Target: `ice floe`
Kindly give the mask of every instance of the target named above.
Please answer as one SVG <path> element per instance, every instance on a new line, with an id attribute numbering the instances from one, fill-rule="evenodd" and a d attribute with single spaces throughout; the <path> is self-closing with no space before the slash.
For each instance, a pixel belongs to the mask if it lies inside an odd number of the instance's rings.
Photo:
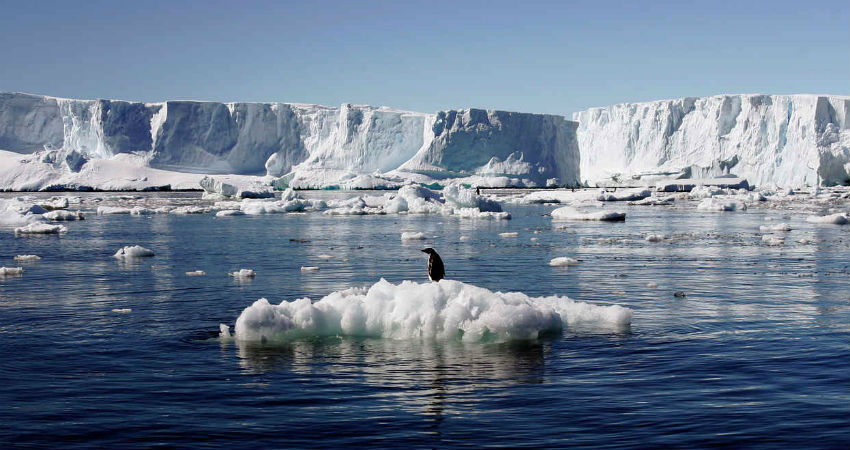
<path id="1" fill-rule="evenodd" d="M 403 232 L 401 235 L 401 240 L 405 241 L 406 240 L 422 240 L 426 239 L 426 237 L 424 233 L 420 232 Z"/>
<path id="2" fill-rule="evenodd" d="M 828 224 L 845 225 L 849 223 L 848 216 L 847 214 L 839 213 L 829 215 L 819 216 L 810 215 L 806 219 L 807 222 L 821 224 Z"/>
<path id="3" fill-rule="evenodd" d="M 578 260 L 568 257 L 557 257 L 550 260 L 549 266 L 556 267 L 564 267 L 572 265 L 578 264 Z"/>
<path id="4" fill-rule="evenodd" d="M 33 222 L 23 227 L 14 228 L 14 234 L 56 234 L 65 233 L 68 231 L 66 227 L 62 225 L 54 225 L 37 222 Z"/>
<path id="5" fill-rule="evenodd" d="M 207 274 L 202 270 L 197 270 L 193 271 L 189 271 L 185 272 L 185 275 L 190 276 L 204 276 Z"/>
<path id="6" fill-rule="evenodd" d="M 382 279 L 368 288 L 352 288 L 332 293 L 314 303 L 308 297 L 273 305 L 263 297 L 244 309 L 235 322 L 234 336 L 237 340 L 252 342 L 282 341 L 319 336 L 370 336 L 397 339 L 424 338 L 459 339 L 466 341 L 501 341 L 534 339 L 544 334 L 559 332 L 565 326 L 576 326 L 607 330 L 617 330 L 629 325 L 633 315 L 632 310 L 617 305 L 602 306 L 579 302 L 563 296 L 531 297 L 519 292 L 503 293 L 452 280 L 420 284 L 409 280 L 394 284 Z M 226 325 L 220 328 L 222 336 L 230 336 L 229 329 L 224 333 Z"/>
<path id="7" fill-rule="evenodd" d="M 56 210 L 52 210 L 47 212 L 42 215 L 43 218 L 50 221 L 69 221 L 84 220 L 83 214 L 79 211 Z"/>
<path id="8" fill-rule="evenodd" d="M 301 272 L 311 272 L 318 271 L 320 267 L 316 266 L 303 266 L 300 268 Z"/>
<path id="9" fill-rule="evenodd" d="M 21 276 L 23 273 L 23 268 L 21 267 L 0 267 L 0 276 Z"/>
<path id="10" fill-rule="evenodd" d="M 16 255 L 14 258 L 15 261 L 24 262 L 28 262 L 41 260 L 43 258 L 39 257 L 41 256 L 28 254 L 29 255 Z"/>
<path id="11" fill-rule="evenodd" d="M 596 221 L 624 221 L 627 214 L 623 212 L 598 210 L 596 211 L 581 211 L 575 208 L 569 206 L 565 206 L 554 210 L 550 214 L 554 220 Z"/>
<path id="12" fill-rule="evenodd" d="M 237 271 L 231 272 L 228 274 L 231 276 L 238 279 L 250 278 L 254 278 L 256 275 L 253 269 L 244 269 L 244 268 Z"/>
<path id="13" fill-rule="evenodd" d="M 791 231 L 792 229 L 789 224 L 783 222 L 778 224 L 772 225 L 764 225 L 759 227 L 760 232 L 774 232 Z"/>
<path id="14" fill-rule="evenodd" d="M 151 257 L 155 256 L 154 252 L 151 250 L 138 245 L 134 245 L 132 246 L 126 246 L 118 250 L 113 256 L 117 258 L 132 258 Z"/>

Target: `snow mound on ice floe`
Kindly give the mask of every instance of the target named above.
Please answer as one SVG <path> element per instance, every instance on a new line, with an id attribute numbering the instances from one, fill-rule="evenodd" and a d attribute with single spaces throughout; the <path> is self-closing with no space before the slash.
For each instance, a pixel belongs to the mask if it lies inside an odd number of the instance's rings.
<path id="1" fill-rule="evenodd" d="M 555 220 L 567 220 L 590 221 L 624 221 L 626 214 L 622 212 L 610 211 L 580 211 L 571 207 L 567 206 L 556 209 L 551 212 L 551 217 Z"/>
<path id="2" fill-rule="evenodd" d="M 146 257 L 150 257 L 154 256 L 154 252 L 152 250 L 142 247 L 138 245 L 132 246 L 126 246 L 118 250 L 113 256 L 117 258 L 131 258 Z"/>
<path id="3" fill-rule="evenodd" d="M 234 337 L 238 340 L 253 342 L 278 341 L 319 336 L 371 336 L 395 339 L 424 338 L 459 339 L 466 341 L 500 341 L 534 339 L 545 333 L 559 332 L 564 326 L 579 326 L 607 330 L 616 330 L 629 326 L 633 315 L 632 310 L 617 305 L 601 306 L 575 301 L 565 296 L 531 297 L 519 292 L 503 293 L 452 280 L 420 284 L 408 280 L 395 285 L 382 279 L 368 288 L 353 288 L 332 293 L 314 303 L 305 298 L 273 305 L 263 297 L 244 309 L 236 321 Z"/>

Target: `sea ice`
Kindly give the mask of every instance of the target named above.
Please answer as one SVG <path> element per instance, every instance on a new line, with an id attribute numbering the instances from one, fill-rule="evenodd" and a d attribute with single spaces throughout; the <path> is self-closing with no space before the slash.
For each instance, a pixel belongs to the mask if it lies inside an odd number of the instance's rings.
<path id="1" fill-rule="evenodd" d="M 549 265 L 553 267 L 563 267 L 578 264 L 578 260 L 568 257 L 557 257 L 550 260 Z"/>
<path id="2" fill-rule="evenodd" d="M 252 278 L 256 276 L 255 272 L 251 269 L 241 269 L 238 271 L 230 272 L 229 275 L 236 278 Z"/>
<path id="3" fill-rule="evenodd" d="M 645 240 L 648 242 L 655 243 L 663 241 L 666 237 L 664 235 L 654 234 L 650 234 L 646 236 Z"/>
<path id="4" fill-rule="evenodd" d="M 126 246 L 118 250 L 113 256 L 117 258 L 132 258 L 149 257 L 153 257 L 155 253 L 151 250 L 137 245 L 131 246 Z"/>
<path id="5" fill-rule="evenodd" d="M 204 276 L 207 274 L 202 270 L 197 270 L 193 271 L 188 271 L 184 273 L 188 276 Z"/>
<path id="6" fill-rule="evenodd" d="M 792 229 L 789 224 L 785 223 L 781 223 L 773 225 L 764 225 L 759 227 L 760 232 L 774 232 L 787 231 L 791 231 Z"/>
<path id="7" fill-rule="evenodd" d="M 80 211 L 74 211 L 60 210 L 56 210 L 48 211 L 42 215 L 44 219 L 52 221 L 69 221 L 84 220 L 84 217 Z"/>
<path id="8" fill-rule="evenodd" d="M 315 266 L 302 266 L 300 270 L 302 271 L 300 272 L 309 272 L 318 271 L 319 269 L 319 267 Z"/>
<path id="9" fill-rule="evenodd" d="M 67 228 L 62 225 L 53 225 L 36 222 L 22 227 L 15 228 L 14 233 L 16 234 L 52 234 L 67 233 Z"/>
<path id="10" fill-rule="evenodd" d="M 406 240 L 422 240 L 426 239 L 426 236 L 421 232 L 403 232 L 401 235 L 401 240 L 405 241 Z"/>
<path id="11" fill-rule="evenodd" d="M 39 256 L 35 255 L 18 255 L 14 257 L 15 262 L 16 261 L 21 261 L 19 262 L 30 261 L 37 261 L 43 259 Z"/>
<path id="12" fill-rule="evenodd" d="M 460 339 L 467 341 L 502 341 L 535 339 L 542 334 L 559 332 L 564 326 L 585 326 L 608 330 L 620 329 L 629 325 L 633 314 L 631 310 L 617 305 L 601 306 L 575 301 L 567 297 L 555 296 L 531 298 L 519 292 L 503 293 L 452 280 L 419 284 L 411 281 L 404 281 L 396 285 L 382 279 L 368 288 L 352 288 L 332 293 L 314 303 L 305 298 L 273 305 L 263 298 L 243 310 L 236 321 L 235 334 L 236 340 L 254 342 L 278 341 L 319 336 L 370 336 L 397 339 L 423 338 Z"/>
<path id="13" fill-rule="evenodd" d="M 747 206 L 741 202 L 733 200 L 720 200 L 713 197 L 703 199 L 697 206 L 697 210 L 716 211 L 727 211 L 746 210 Z"/>
<path id="14" fill-rule="evenodd" d="M 555 220 L 566 220 L 589 221 L 624 221 L 626 215 L 624 212 L 608 211 L 592 211 L 590 212 L 580 211 L 572 207 L 566 206 L 554 210 L 550 213 L 552 218 Z"/>
<path id="15" fill-rule="evenodd" d="M 812 223 L 825 224 L 829 224 L 844 225 L 850 223 L 846 214 L 840 213 L 836 213 L 831 215 L 819 216 L 814 216 L 814 215 L 806 217 L 806 221 Z"/>
<path id="16" fill-rule="evenodd" d="M 762 238 L 762 242 L 770 246 L 779 246 L 785 244 L 785 238 L 783 237 L 772 235 L 763 235 Z"/>
<path id="17" fill-rule="evenodd" d="M 504 238 L 511 237 L 516 237 L 520 234 L 517 232 L 503 232 L 499 233 L 499 236 Z"/>
<path id="18" fill-rule="evenodd" d="M 21 267 L 0 267 L 0 276 L 19 276 L 23 274 L 23 268 Z"/>
<path id="19" fill-rule="evenodd" d="M 215 216 L 218 217 L 241 216 L 246 215 L 245 213 L 240 210 L 221 210 L 216 213 Z"/>

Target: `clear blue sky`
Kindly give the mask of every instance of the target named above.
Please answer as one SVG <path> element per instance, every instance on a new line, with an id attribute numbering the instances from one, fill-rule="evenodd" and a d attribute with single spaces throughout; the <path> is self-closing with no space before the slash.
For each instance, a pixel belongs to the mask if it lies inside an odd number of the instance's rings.
<path id="1" fill-rule="evenodd" d="M 0 13 L 0 91 L 20 91 L 75 98 L 114 98 L 144 101 L 176 99 L 303 102 L 336 105 L 344 102 L 390 106 L 425 112 L 454 107 L 478 107 L 563 114 L 590 107 L 624 102 L 725 93 L 850 93 L 850 4 L 849 0 L 657 1 L 567 1 L 545 2 L 494 1 L 323 1 L 279 2 L 221 1 L 33 1 L 1 0 Z"/>

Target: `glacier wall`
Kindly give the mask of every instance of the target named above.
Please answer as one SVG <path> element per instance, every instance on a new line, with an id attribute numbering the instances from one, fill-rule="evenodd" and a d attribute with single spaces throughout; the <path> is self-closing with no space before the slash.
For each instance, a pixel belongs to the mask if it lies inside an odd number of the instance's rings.
<path id="1" fill-rule="evenodd" d="M 358 175 L 376 176 L 391 172 L 394 182 L 413 177 L 425 181 L 453 177 L 503 178 L 508 185 L 533 186 L 549 182 L 571 185 L 578 184 L 578 151 L 575 132 L 576 124 L 557 116 L 477 110 L 452 110 L 431 114 L 403 111 L 391 108 L 344 104 L 339 107 L 283 103 L 228 103 L 185 101 L 143 103 L 112 100 L 77 100 L 16 93 L 0 93 L 0 150 L 26 154 L 49 152 L 31 161 L 58 164 L 75 173 L 90 159 L 110 159 L 122 154 L 133 154 L 148 167 L 183 173 L 232 174 L 300 178 L 302 186 L 321 187 L 335 184 Z"/>
<path id="2" fill-rule="evenodd" d="M 775 185 L 785 187 L 822 184 L 848 184 L 850 177 L 850 97 L 806 95 L 720 95 L 703 98 L 686 98 L 640 103 L 631 103 L 590 109 L 573 114 L 573 119 L 579 122 L 577 134 L 580 151 L 580 170 L 582 181 L 591 185 L 615 181 L 625 182 L 650 175 L 684 176 L 697 178 L 733 174 L 746 178 L 752 185 Z"/>

